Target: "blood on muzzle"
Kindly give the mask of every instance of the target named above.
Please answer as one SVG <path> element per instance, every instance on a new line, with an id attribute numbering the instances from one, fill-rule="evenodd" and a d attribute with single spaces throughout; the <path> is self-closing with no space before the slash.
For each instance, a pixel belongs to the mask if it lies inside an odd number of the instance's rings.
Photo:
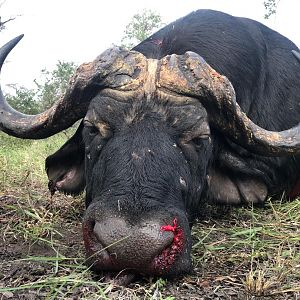
<path id="1" fill-rule="evenodd" d="M 162 225 L 161 223 L 153 220 L 141 222 L 137 224 L 131 224 L 121 218 L 108 218 L 100 221 L 84 222 L 83 227 L 84 240 L 89 262 L 93 269 L 97 271 L 107 270 L 110 271 L 120 271 L 125 269 L 140 273 L 161 275 L 169 269 L 176 261 L 183 251 L 184 245 L 183 231 L 179 226 L 176 218 L 169 224 Z"/>

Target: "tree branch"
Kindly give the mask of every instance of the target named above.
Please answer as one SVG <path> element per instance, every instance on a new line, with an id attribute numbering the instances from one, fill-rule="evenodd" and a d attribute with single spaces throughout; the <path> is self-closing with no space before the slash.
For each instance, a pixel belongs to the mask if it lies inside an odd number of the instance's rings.
<path id="1" fill-rule="evenodd" d="M 5 28 L 5 24 L 16 19 L 16 17 L 11 17 L 8 19 L 4 21 L 3 22 L 0 15 L 0 31 L 4 29 Z"/>

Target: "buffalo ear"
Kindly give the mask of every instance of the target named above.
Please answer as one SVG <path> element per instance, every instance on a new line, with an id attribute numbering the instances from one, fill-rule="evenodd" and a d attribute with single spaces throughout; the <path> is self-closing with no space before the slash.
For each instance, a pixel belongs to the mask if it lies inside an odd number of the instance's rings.
<path id="1" fill-rule="evenodd" d="M 74 195 L 78 194 L 84 190 L 85 186 L 85 167 L 84 160 L 85 154 L 84 149 L 84 145 L 82 137 L 82 131 L 83 125 L 81 123 L 76 132 L 60 149 L 53 154 L 47 157 L 45 164 L 47 174 L 49 179 L 48 186 L 50 191 L 52 195 L 57 191 L 61 191 L 65 193 Z"/>

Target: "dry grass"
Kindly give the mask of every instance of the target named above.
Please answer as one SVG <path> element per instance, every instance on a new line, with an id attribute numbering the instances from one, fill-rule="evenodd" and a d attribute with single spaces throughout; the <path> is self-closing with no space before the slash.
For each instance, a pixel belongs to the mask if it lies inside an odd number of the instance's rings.
<path id="1" fill-rule="evenodd" d="M 1 201 L 0 216 L 0 226 L 2 246 L 0 246 L 0 299 L 169 299 L 300 299 L 300 199 L 292 202 L 269 201 L 264 209 L 256 208 L 223 208 L 209 207 L 210 217 L 201 220 L 193 229 L 193 259 L 196 271 L 192 274 L 175 280 L 166 280 L 159 278 L 140 278 L 126 287 L 122 287 L 115 281 L 101 276 L 96 278 L 84 264 L 84 254 L 81 236 L 81 217 L 84 208 L 81 199 L 57 195 L 51 198 L 46 187 L 46 177 L 44 171 L 44 158 L 56 150 L 66 138 L 64 134 L 44 141 L 23 141 L 10 138 L 0 133 L 0 197 Z"/>

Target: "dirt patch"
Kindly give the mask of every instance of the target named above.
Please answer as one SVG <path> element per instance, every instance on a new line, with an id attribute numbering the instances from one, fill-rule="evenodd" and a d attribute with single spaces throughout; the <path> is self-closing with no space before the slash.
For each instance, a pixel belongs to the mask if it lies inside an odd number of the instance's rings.
<path id="1" fill-rule="evenodd" d="M 261 256 L 253 262 L 249 257 L 251 250 L 246 243 L 241 245 L 244 238 L 242 230 L 235 233 L 230 232 L 231 240 L 229 238 L 228 228 L 235 228 L 251 221 L 251 211 L 232 211 L 228 209 L 223 209 L 219 212 L 212 210 L 208 218 L 195 226 L 193 232 L 194 245 L 193 254 L 195 269 L 193 274 L 174 280 L 166 280 L 155 278 L 137 278 L 126 287 L 118 285 L 116 279 L 108 279 L 107 274 L 102 274 L 96 277 L 84 266 L 84 250 L 81 233 L 81 216 L 83 209 L 81 200 L 59 195 L 54 199 L 47 198 L 41 203 L 18 199 L 12 195 L 1 195 L 0 200 L 1 205 L 0 212 L 0 299 L 154 299 L 195 299 L 200 300 L 243 299 L 299 299 L 300 295 L 296 288 L 295 277 L 287 277 L 286 281 L 276 281 L 273 275 L 254 273 L 252 277 L 250 271 L 260 263 L 265 265 L 269 262 L 268 257 Z"/>

